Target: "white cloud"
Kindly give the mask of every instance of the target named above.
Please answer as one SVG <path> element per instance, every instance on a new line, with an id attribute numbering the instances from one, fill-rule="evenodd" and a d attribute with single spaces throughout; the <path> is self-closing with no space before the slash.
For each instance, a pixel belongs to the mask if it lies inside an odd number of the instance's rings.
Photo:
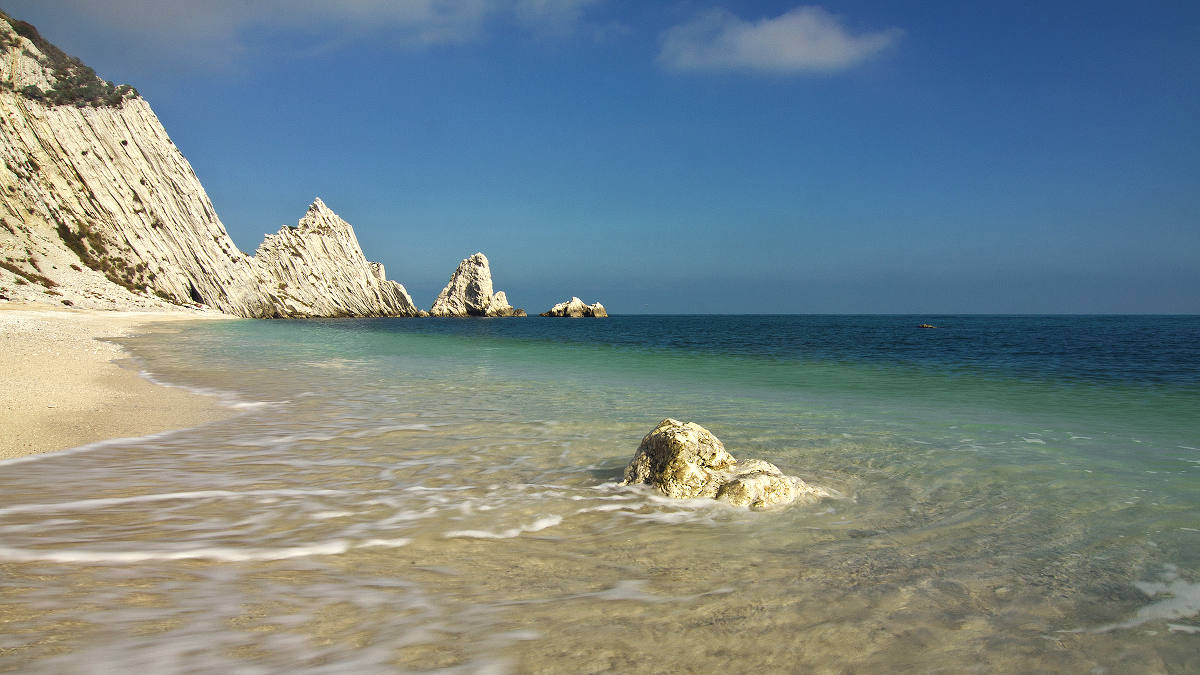
<path id="1" fill-rule="evenodd" d="M 858 65 L 896 42 L 903 33 L 897 28 L 851 35 L 836 17 L 820 7 L 797 7 L 778 17 L 747 21 L 723 9 L 716 9 L 699 14 L 689 22 L 672 27 L 663 33 L 659 63 L 668 68 L 679 70 L 753 70 L 783 73 L 824 72 L 846 69 Z"/>

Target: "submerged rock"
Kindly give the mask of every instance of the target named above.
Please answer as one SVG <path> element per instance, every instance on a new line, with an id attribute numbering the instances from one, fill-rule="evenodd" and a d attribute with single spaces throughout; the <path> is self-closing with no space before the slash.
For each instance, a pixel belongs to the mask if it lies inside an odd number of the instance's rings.
<path id="1" fill-rule="evenodd" d="M 437 317 L 453 317 L 484 316 L 488 317 L 525 316 L 524 310 L 514 308 L 508 303 L 505 293 L 501 291 L 493 293 L 493 284 L 488 260 L 482 252 L 477 253 L 461 261 L 447 284 L 435 301 L 430 311 L 431 315 Z"/>
<path id="2" fill-rule="evenodd" d="M 645 436 L 624 473 L 622 484 L 647 484 L 655 486 L 662 494 L 674 498 L 714 498 L 736 506 L 763 509 L 795 503 L 812 503 L 830 495 L 828 491 L 808 484 L 796 477 L 784 475 L 775 465 L 762 460 L 736 460 L 713 434 L 698 424 L 666 418 Z"/>
<path id="3" fill-rule="evenodd" d="M 556 304 L 549 310 L 539 315 L 545 317 L 570 317 L 575 318 L 590 317 L 601 318 L 609 316 L 603 305 L 598 302 L 588 305 L 578 298 L 573 296 L 570 300 Z"/>

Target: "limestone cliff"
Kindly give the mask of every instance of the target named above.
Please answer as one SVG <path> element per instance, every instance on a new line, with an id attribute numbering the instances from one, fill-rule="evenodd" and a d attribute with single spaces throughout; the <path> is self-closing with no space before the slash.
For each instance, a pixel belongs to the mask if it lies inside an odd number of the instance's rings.
<path id="1" fill-rule="evenodd" d="M 0 297 L 102 308 L 149 308 L 175 304 L 203 304 L 227 313 L 248 317 L 305 316 L 411 316 L 419 313 L 401 285 L 384 279 L 382 266 L 366 261 L 351 227 L 317 200 L 296 230 L 286 229 L 264 241 L 257 257 L 246 256 L 232 242 L 189 163 L 177 149 L 145 100 L 128 86 L 118 87 L 97 78 L 93 71 L 46 42 L 31 26 L 0 15 Z"/>
<path id="2" fill-rule="evenodd" d="M 508 302 L 504 291 L 493 293 L 493 283 L 488 259 L 483 253 L 479 252 L 461 261 L 447 284 L 435 301 L 430 311 L 431 316 L 448 317 L 482 316 L 487 317 L 510 316 L 525 316 L 524 310 L 513 308 Z"/>

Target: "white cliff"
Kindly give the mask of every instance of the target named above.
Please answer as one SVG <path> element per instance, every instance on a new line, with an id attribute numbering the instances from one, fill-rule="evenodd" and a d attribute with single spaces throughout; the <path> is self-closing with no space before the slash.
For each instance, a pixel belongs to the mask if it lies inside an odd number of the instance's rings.
<path id="1" fill-rule="evenodd" d="M 513 308 L 508 302 L 504 292 L 494 292 L 489 262 L 483 253 L 479 252 L 461 261 L 446 286 L 437 297 L 430 311 L 430 315 L 438 317 L 459 317 L 476 316 L 487 317 L 510 316 L 525 316 L 524 310 Z"/>
<path id="2" fill-rule="evenodd" d="M 264 242 L 258 258 L 245 255 L 232 242 L 190 165 L 173 143 L 148 104 L 131 89 L 93 79 L 91 88 L 66 89 L 63 67 L 87 69 L 41 39 L 27 24 L 14 23 L 0 12 L 0 215 L 0 297 L 99 308 L 150 308 L 178 304 L 202 304 L 227 313 L 249 317 L 298 316 L 406 316 L 419 314 L 403 287 L 382 278 L 382 267 L 366 261 L 350 226 L 316 201 L 294 235 L 279 234 Z"/>
<path id="3" fill-rule="evenodd" d="M 573 296 L 570 300 L 556 304 L 549 310 L 539 315 L 543 317 L 560 317 L 581 318 L 585 317 L 602 318 L 609 316 L 602 304 L 598 302 L 588 305 L 578 298 Z"/>

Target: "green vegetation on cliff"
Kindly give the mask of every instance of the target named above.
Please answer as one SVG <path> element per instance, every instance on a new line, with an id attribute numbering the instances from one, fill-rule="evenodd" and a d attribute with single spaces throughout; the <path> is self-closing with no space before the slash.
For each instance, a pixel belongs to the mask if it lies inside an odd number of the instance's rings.
<path id="1" fill-rule="evenodd" d="M 92 68 L 84 64 L 77 58 L 70 56 L 41 36 L 35 27 L 27 22 L 17 20 L 0 11 L 0 19 L 6 21 L 16 34 L 29 40 L 40 53 L 39 62 L 53 70 L 54 84 L 50 89 L 44 91 L 36 85 L 28 85 L 17 89 L 18 93 L 29 99 L 53 105 L 75 105 L 81 107 L 119 106 L 127 98 L 138 97 L 137 91 L 130 85 L 116 85 L 99 77 Z M 19 41 L 0 31 L 0 50 L 5 51 L 19 47 Z M 13 89 L 13 83 L 2 80 L 0 88 Z"/>

